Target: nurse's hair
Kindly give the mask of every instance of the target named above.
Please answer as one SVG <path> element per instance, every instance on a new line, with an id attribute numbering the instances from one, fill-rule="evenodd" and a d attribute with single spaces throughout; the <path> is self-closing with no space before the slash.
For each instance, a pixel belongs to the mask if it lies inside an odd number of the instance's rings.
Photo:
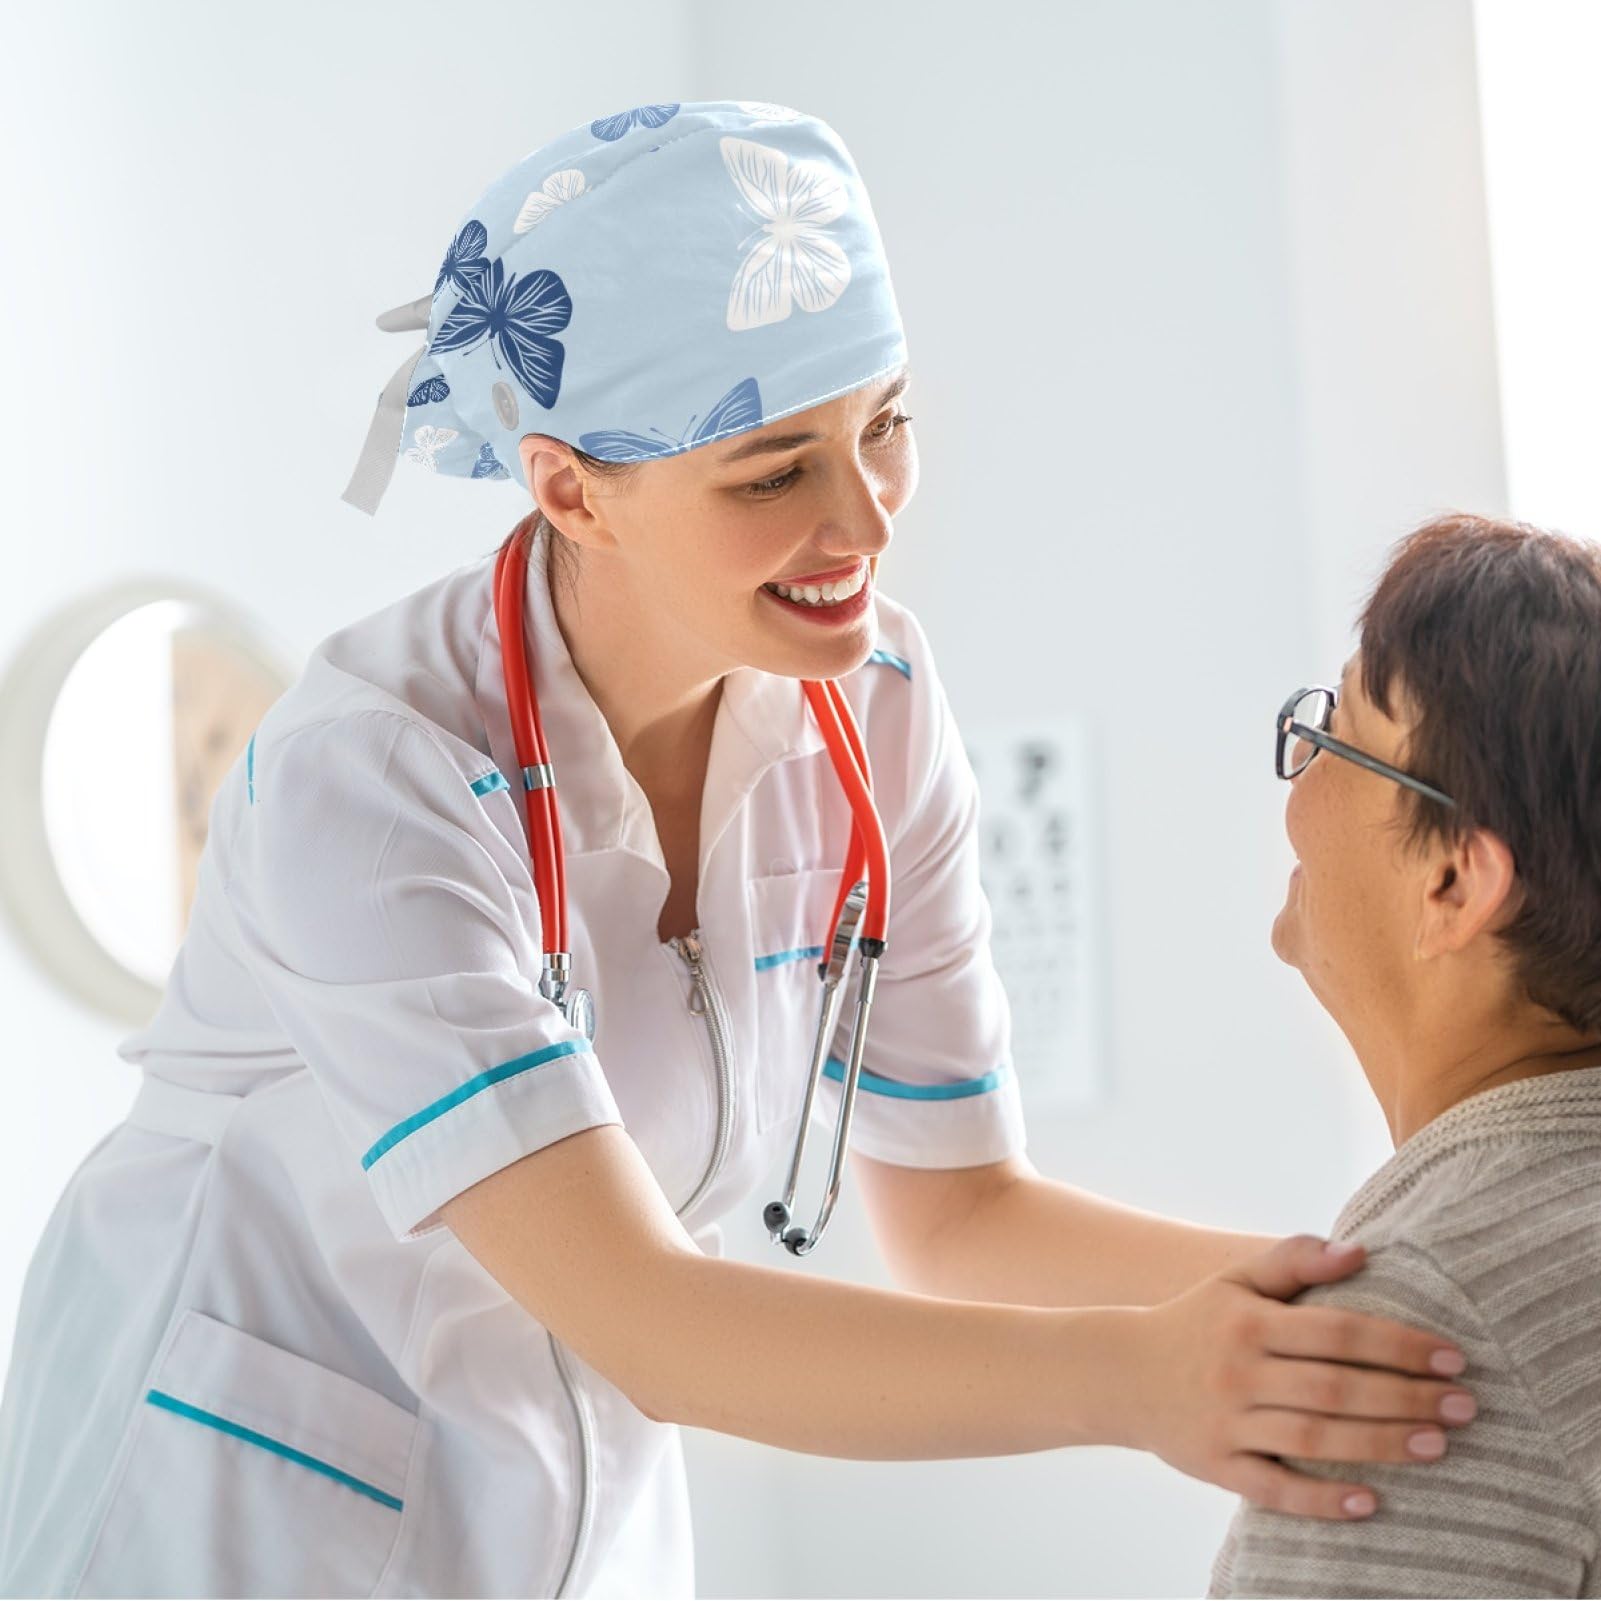
<path id="1" fill-rule="evenodd" d="M 1426 523 L 1399 543 L 1361 616 L 1361 668 L 1364 693 L 1385 715 L 1411 721 L 1402 765 L 1456 800 L 1454 810 L 1413 791 L 1399 789 L 1408 843 L 1460 838 L 1479 825 L 1501 837 L 1512 853 L 1522 905 L 1500 935 L 1529 998 L 1585 1034 L 1601 1035 L 1601 545 L 1528 525 L 1454 513 Z"/>

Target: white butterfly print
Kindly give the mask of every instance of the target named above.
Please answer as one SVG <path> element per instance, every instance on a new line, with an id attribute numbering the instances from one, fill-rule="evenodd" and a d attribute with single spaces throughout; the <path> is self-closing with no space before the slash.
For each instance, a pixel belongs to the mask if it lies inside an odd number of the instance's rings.
<path id="1" fill-rule="evenodd" d="M 762 222 L 759 239 L 748 249 L 732 285 L 725 319 L 730 330 L 746 330 L 787 319 L 795 303 L 808 313 L 825 310 L 837 301 L 851 279 L 850 263 L 843 250 L 826 232 L 826 225 L 845 213 L 849 193 L 839 175 L 820 161 L 788 158 L 783 151 L 729 135 L 719 141 L 724 164 L 741 195 Z"/>
<path id="2" fill-rule="evenodd" d="M 532 191 L 525 200 L 513 225 L 514 235 L 525 233 L 544 220 L 558 207 L 585 191 L 586 183 L 582 170 L 574 168 L 559 171 L 547 177 L 539 190 Z"/>
<path id="3" fill-rule="evenodd" d="M 771 122 L 791 122 L 800 120 L 802 114 L 792 108 L 775 103 L 752 101 L 739 101 L 735 103 L 744 111 L 756 119 Z"/>
<path id="4" fill-rule="evenodd" d="M 407 459 L 434 471 L 438 469 L 433 455 L 457 437 L 458 430 L 426 424 L 417 426 L 413 434 L 413 447 L 406 452 Z"/>

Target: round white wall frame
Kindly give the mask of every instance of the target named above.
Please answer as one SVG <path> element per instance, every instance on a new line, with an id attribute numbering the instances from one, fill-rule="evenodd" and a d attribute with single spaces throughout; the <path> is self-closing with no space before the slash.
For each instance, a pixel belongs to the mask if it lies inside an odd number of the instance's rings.
<path id="1" fill-rule="evenodd" d="M 214 794 L 267 709 L 294 677 L 289 654 L 228 600 L 180 580 L 130 580 L 77 598 L 48 619 L 25 643 L 0 679 L 0 897 L 27 948 L 57 983 L 101 1013 L 124 1023 L 143 1024 L 155 1010 L 188 919 Z"/>

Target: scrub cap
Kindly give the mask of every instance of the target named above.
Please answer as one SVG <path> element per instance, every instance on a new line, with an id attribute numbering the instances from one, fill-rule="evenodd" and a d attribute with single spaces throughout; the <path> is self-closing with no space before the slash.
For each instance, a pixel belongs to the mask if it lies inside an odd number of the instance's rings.
<path id="1" fill-rule="evenodd" d="M 399 454 L 429 470 L 470 478 L 520 478 L 518 440 L 529 432 L 550 435 L 601 459 L 629 463 L 667 456 L 750 430 L 853 390 L 905 363 L 905 342 L 881 240 L 865 187 L 842 141 L 823 121 L 778 104 L 716 101 L 642 106 L 578 127 L 527 155 L 493 183 L 458 225 L 430 294 L 378 317 L 387 331 L 426 329 L 425 344 L 404 361 L 385 389 L 344 500 L 371 514 L 377 509 Z"/>

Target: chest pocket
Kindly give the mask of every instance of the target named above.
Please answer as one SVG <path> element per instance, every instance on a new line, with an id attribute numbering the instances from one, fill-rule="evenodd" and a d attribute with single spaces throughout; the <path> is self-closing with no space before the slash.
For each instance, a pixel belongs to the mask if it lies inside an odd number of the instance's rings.
<path id="1" fill-rule="evenodd" d="M 318 1596 L 373 1593 L 396 1541 L 417 1420 L 408 1410 L 351 1379 L 194 1310 L 189 1309 L 134 1408 L 100 1530 L 75 1593 L 85 1595 L 245 1595 Z"/>
<path id="2" fill-rule="evenodd" d="M 817 972 L 840 879 L 840 868 L 830 867 L 752 879 L 747 886 L 754 949 L 758 1047 L 755 1092 L 756 1122 L 759 1133 L 798 1116 L 816 1034 L 822 989 Z"/>

